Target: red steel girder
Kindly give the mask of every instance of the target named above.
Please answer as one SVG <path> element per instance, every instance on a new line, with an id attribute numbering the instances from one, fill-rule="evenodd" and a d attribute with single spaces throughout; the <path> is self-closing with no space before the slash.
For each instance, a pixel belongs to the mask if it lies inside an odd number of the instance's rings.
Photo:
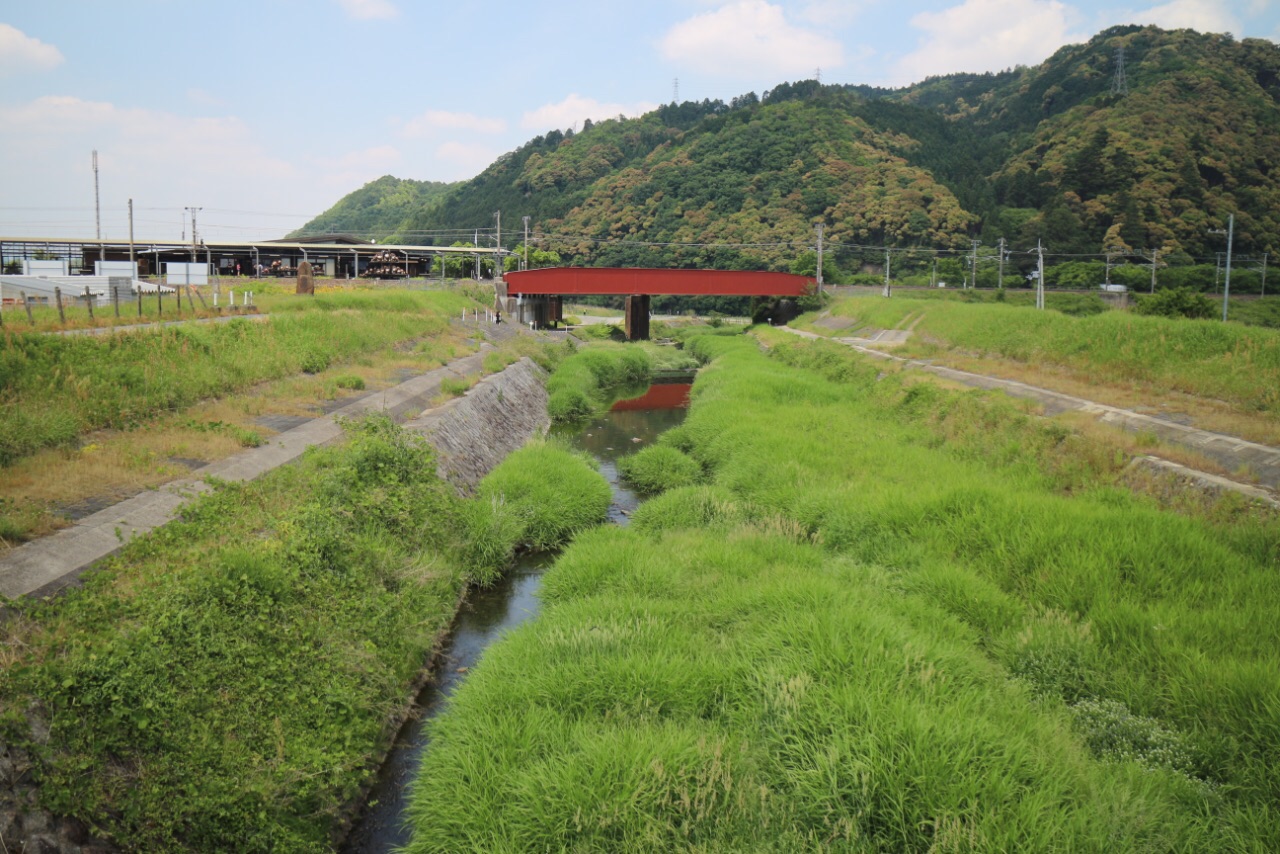
<path id="1" fill-rule="evenodd" d="M 554 294 L 599 295 L 765 296 L 801 296 L 815 287 L 815 279 L 803 276 L 778 272 L 625 268 L 544 268 L 504 274 L 509 295 L 550 295 Z"/>

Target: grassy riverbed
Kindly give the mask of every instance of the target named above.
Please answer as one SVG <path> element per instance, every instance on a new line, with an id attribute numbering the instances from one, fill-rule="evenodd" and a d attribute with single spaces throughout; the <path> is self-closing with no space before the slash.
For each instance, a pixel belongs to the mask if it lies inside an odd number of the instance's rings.
<path id="1" fill-rule="evenodd" d="M 711 364 L 699 375 L 689 418 L 662 443 L 698 465 L 702 483 L 670 490 L 641 507 L 630 530 L 600 529 L 579 537 L 545 578 L 545 612 L 492 649 L 439 720 L 415 795 L 413 851 L 618 850 L 794 851 L 799 850 L 1277 850 L 1280 795 L 1272 759 L 1280 750 L 1280 600 L 1274 588 L 1280 533 L 1274 514 L 1240 505 L 1206 516 L 1172 513 L 1121 487 L 1121 462 L 1056 425 L 1035 421 L 1005 402 L 909 382 L 830 344 L 780 344 L 766 357 L 751 339 L 703 336 L 690 347 Z"/>
<path id="2" fill-rule="evenodd" d="M 6 740 L 31 746 L 43 805 L 60 815 L 74 816 L 127 851 L 330 851 L 336 824 L 370 775 L 417 678 L 450 621 L 465 584 L 494 577 L 502 559 L 485 558 L 489 530 L 473 521 L 498 512 L 519 524 L 504 526 L 503 555 L 520 543 L 556 547 L 570 534 L 604 518 L 609 488 L 589 463 L 567 451 L 540 444 L 512 455 L 482 483 L 480 499 L 461 499 L 435 475 L 434 454 L 423 441 L 377 416 L 351 425 L 347 445 L 314 449 L 300 462 L 245 485 L 227 485 L 184 510 L 183 518 L 132 544 L 78 589 L 48 603 L 15 603 L 16 615 L 0 626 L 0 723 Z"/>

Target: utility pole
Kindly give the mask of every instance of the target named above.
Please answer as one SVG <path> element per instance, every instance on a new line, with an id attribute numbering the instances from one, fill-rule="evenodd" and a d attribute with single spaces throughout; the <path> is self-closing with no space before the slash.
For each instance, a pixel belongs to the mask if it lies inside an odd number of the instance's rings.
<path id="1" fill-rule="evenodd" d="M 977 249 L 981 245 L 981 241 L 977 239 L 972 240 L 971 270 L 972 288 L 977 289 Z"/>
<path id="2" fill-rule="evenodd" d="M 1157 271 L 1159 263 L 1159 249 L 1153 249 L 1151 257 L 1151 286 L 1150 293 L 1154 294 L 1156 285 Z"/>
<path id="3" fill-rule="evenodd" d="M 100 260 L 105 261 L 105 246 L 101 243 L 100 206 L 98 153 L 93 149 L 92 156 L 92 163 L 94 176 L 95 210 L 96 237 L 99 242 L 99 248 Z"/>
<path id="4" fill-rule="evenodd" d="M 1228 307 L 1231 267 L 1233 242 L 1234 222 L 1234 214 L 1230 214 L 1227 234 L 1228 238 L 1223 297 L 1223 321 L 1226 322 L 1228 318 Z"/>
<path id="5" fill-rule="evenodd" d="M 1044 286 L 1045 284 L 1044 257 L 1042 241 L 1038 239 L 1037 245 L 1038 265 L 1036 299 L 1036 308 L 1042 310 L 1045 308 Z"/>
<path id="6" fill-rule="evenodd" d="M 192 231 L 191 246 L 191 263 L 197 263 L 197 212 L 203 208 L 191 206 L 184 209 L 190 212 L 191 216 Z"/>
<path id="7" fill-rule="evenodd" d="M 523 244 L 524 250 L 524 269 L 528 270 L 529 266 L 528 258 L 529 228 L 530 216 L 526 215 L 522 217 L 524 229 L 524 240 Z"/>
<path id="8" fill-rule="evenodd" d="M 133 206 L 133 201 L 130 197 L 128 201 L 129 223 L 129 257 L 130 263 L 133 269 L 132 277 L 137 278 L 137 271 L 135 254 L 134 235 Z"/>
<path id="9" fill-rule="evenodd" d="M 1003 266 L 1005 259 L 1005 240 L 1002 236 L 999 241 L 998 272 L 998 289 L 1003 290 Z"/>
<path id="10" fill-rule="evenodd" d="M 933 259 L 932 269 L 931 286 L 935 288 L 937 287 L 937 268 L 938 260 L 936 252 Z"/>
<path id="11" fill-rule="evenodd" d="M 494 275 L 495 281 L 500 281 L 502 277 L 502 257 L 501 234 L 501 210 L 495 212 L 495 217 L 497 222 L 496 229 L 496 245 L 495 268 Z"/>
<path id="12" fill-rule="evenodd" d="M 822 293 L 824 283 L 823 276 L 823 251 L 824 223 L 819 223 L 815 226 L 817 234 L 816 255 L 816 283 L 819 294 Z"/>
<path id="13" fill-rule="evenodd" d="M 1219 252 L 1216 255 L 1215 280 L 1215 287 L 1214 292 L 1217 292 L 1221 283 L 1221 275 L 1222 257 L 1223 253 Z M 1210 233 L 1222 233 L 1222 230 L 1217 230 Z"/>
<path id="14" fill-rule="evenodd" d="M 1263 253 L 1260 267 L 1258 269 L 1261 274 L 1261 290 L 1260 297 L 1265 297 L 1265 287 L 1268 253 Z"/>
<path id="15" fill-rule="evenodd" d="M 891 297 L 891 281 L 890 277 L 891 269 L 891 254 L 890 249 L 886 246 L 885 253 L 885 279 L 883 295 L 887 298 Z"/>

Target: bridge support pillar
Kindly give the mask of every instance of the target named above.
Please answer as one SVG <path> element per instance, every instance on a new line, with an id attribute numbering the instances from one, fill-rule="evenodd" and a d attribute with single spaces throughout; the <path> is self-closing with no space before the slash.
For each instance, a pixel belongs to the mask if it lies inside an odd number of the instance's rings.
<path id="1" fill-rule="evenodd" d="M 625 302 L 625 327 L 627 340 L 633 341 L 649 339 L 650 335 L 649 315 L 650 311 L 650 295 L 644 294 L 627 296 Z"/>

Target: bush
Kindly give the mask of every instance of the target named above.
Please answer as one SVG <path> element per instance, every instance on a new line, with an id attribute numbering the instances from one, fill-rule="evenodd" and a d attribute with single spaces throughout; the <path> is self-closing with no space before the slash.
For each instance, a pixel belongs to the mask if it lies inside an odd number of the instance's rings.
<path id="1" fill-rule="evenodd" d="M 1142 315 L 1161 316 L 1174 318 L 1181 317 L 1195 319 L 1207 319 L 1214 316 L 1214 305 L 1208 298 L 1187 288 L 1178 288 L 1161 291 L 1151 296 L 1138 296 L 1135 312 Z"/>

